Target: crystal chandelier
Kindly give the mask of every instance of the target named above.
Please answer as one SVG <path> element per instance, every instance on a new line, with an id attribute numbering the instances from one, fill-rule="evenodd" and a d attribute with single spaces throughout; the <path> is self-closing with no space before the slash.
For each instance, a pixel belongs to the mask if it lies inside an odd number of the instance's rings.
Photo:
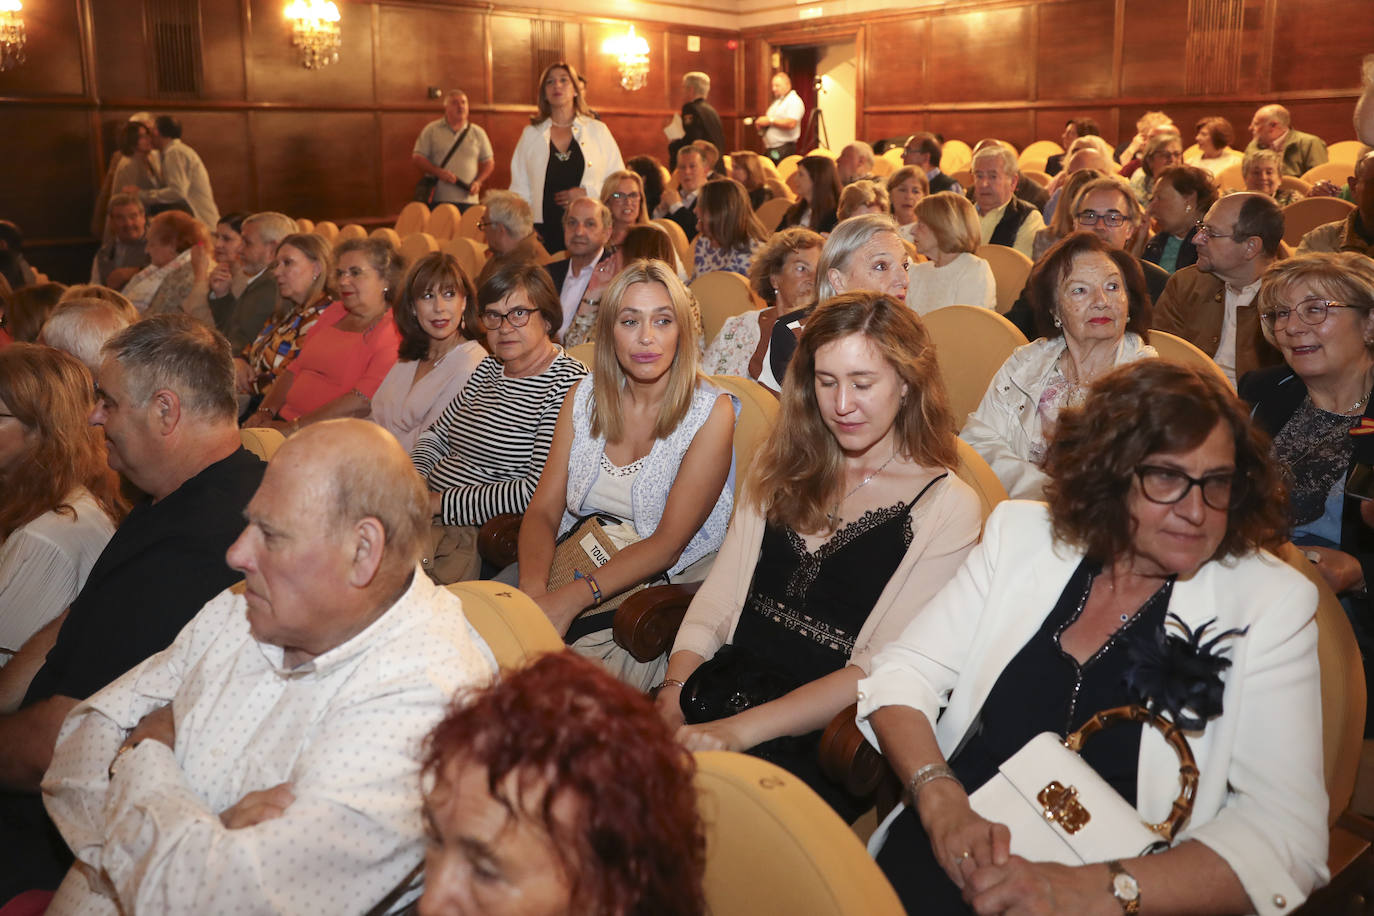
<path id="1" fill-rule="evenodd" d="M 328 0 L 293 0 L 286 6 L 285 15 L 292 24 L 292 42 L 300 49 L 302 65 L 308 69 L 319 69 L 337 61 L 341 44 L 340 14 L 335 3 Z"/>
<path id="2" fill-rule="evenodd" d="M 0 0 L 0 71 L 11 69 L 25 62 L 26 31 L 22 16 L 22 3 L 18 0 Z"/>
<path id="3" fill-rule="evenodd" d="M 637 91 L 645 86 L 649 70 L 649 46 L 644 38 L 635 34 L 632 24 L 627 34 L 613 37 L 606 40 L 603 45 L 603 52 L 610 53 L 617 58 L 620 75 L 620 84 L 627 91 Z"/>

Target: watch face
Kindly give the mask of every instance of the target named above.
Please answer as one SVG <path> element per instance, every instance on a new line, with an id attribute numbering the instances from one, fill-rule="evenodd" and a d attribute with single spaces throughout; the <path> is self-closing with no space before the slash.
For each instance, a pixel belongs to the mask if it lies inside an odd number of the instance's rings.
<path id="1" fill-rule="evenodd" d="M 1139 894 L 1138 884 L 1135 878 L 1128 874 L 1120 873 L 1113 876 L 1112 883 L 1114 894 L 1118 899 L 1128 901 L 1136 899 Z"/>

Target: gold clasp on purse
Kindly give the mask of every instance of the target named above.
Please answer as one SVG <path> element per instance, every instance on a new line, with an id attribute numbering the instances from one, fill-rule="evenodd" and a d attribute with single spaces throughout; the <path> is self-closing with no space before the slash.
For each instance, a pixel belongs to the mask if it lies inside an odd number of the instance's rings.
<path id="1" fill-rule="evenodd" d="M 1037 794 L 1037 801 L 1043 806 L 1043 813 L 1046 820 L 1058 823 L 1067 833 L 1072 835 L 1085 826 L 1091 818 L 1090 814 L 1077 799 L 1077 789 L 1072 786 L 1066 787 L 1057 781 L 1052 781 Z"/>

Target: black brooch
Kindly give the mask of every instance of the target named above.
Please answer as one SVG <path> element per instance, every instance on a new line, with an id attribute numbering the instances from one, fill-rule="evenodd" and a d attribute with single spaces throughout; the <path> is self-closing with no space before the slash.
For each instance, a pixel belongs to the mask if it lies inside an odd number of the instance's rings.
<path id="1" fill-rule="evenodd" d="M 1217 648 L 1218 643 L 1227 638 L 1244 635 L 1249 628 L 1227 629 L 1204 643 L 1204 637 L 1217 618 L 1210 619 L 1193 632 L 1176 614 L 1168 614 L 1166 625 L 1131 642 L 1127 647 L 1130 666 L 1125 675 L 1126 686 L 1136 695 L 1138 701 L 1155 713 L 1165 714 L 1182 729 L 1191 731 L 1204 729 L 1206 721 L 1222 713 L 1224 685 L 1220 674 L 1232 664 Z M 1171 631 L 1168 622 L 1172 622 L 1181 633 Z"/>

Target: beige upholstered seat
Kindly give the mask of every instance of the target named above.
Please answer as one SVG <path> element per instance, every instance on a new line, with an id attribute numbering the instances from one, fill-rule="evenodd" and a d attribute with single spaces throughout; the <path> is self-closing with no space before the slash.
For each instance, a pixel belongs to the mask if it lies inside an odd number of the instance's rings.
<path id="1" fill-rule="evenodd" d="M 1004 314 L 1009 311 L 1024 288 L 1033 265 L 1032 261 L 1016 249 L 1001 245 L 987 244 L 979 247 L 975 253 L 989 263 L 996 282 L 997 313 Z"/>
<path id="2" fill-rule="evenodd" d="M 462 600 L 464 615 L 486 642 L 502 669 L 514 669 L 522 666 L 542 653 L 563 651 L 564 644 L 547 617 L 534 601 L 514 587 L 490 581 L 467 581 L 446 586 Z"/>
<path id="3" fill-rule="evenodd" d="M 1279 191 L 1292 191 L 1304 196 L 1308 194 L 1311 190 L 1311 184 L 1300 178 L 1292 176 L 1283 176 L 1280 180 Z"/>
<path id="4" fill-rule="evenodd" d="M 776 196 L 765 201 L 756 209 L 755 214 L 765 229 L 771 233 L 777 229 L 785 213 L 792 205 L 793 201 L 785 197 Z"/>
<path id="5" fill-rule="evenodd" d="M 469 278 L 475 281 L 486 261 L 486 246 L 464 236 L 459 236 L 441 243 L 440 249 L 453 255 L 458 261 Z"/>
<path id="6" fill-rule="evenodd" d="M 972 151 L 968 144 L 961 140 L 953 139 L 943 143 L 940 170 L 947 175 L 952 175 L 956 172 L 967 168 L 972 162 Z M 960 183 L 966 188 L 970 186 Z"/>
<path id="7" fill-rule="evenodd" d="M 876 178 L 884 179 L 889 176 L 896 170 L 889 159 L 885 157 L 876 157 L 874 163 L 872 173 Z"/>
<path id="8" fill-rule="evenodd" d="M 715 914 L 761 916 L 901 916 L 903 910 L 894 890 L 856 836 L 828 805 L 797 777 L 761 759 L 727 751 L 705 751 L 696 753 L 699 808 L 707 838 L 704 889 L 708 911 Z"/>
<path id="9" fill-rule="evenodd" d="M 1009 498 L 1004 486 L 988 464 L 973 448 L 961 439 L 956 439 L 958 465 L 956 469 L 957 476 L 977 493 L 980 503 L 982 521 L 985 521 L 997 504 Z"/>
<path id="10" fill-rule="evenodd" d="M 1227 191 L 1242 191 L 1246 188 L 1241 164 L 1237 163 L 1221 171 L 1216 177 L 1217 184 L 1223 193 Z"/>
<path id="11" fill-rule="evenodd" d="M 683 265 L 689 268 L 693 262 L 692 248 L 685 232 L 679 224 L 667 218 L 652 219 L 653 224 L 658 226 L 667 232 L 675 250 Z"/>
<path id="12" fill-rule="evenodd" d="M 394 248 L 399 250 L 401 242 L 401 238 L 395 229 L 387 227 L 380 227 L 375 229 L 370 233 L 370 237 L 388 242 Z"/>
<path id="13" fill-rule="evenodd" d="M 394 227 L 398 235 L 403 238 L 411 233 L 427 231 L 430 215 L 429 207 L 425 203 L 418 201 L 411 201 L 404 206 L 399 214 Z"/>
<path id="14" fill-rule="evenodd" d="M 795 196 L 792 191 L 782 179 L 770 176 L 764 180 L 764 185 L 773 195 L 772 199 L 786 200 L 790 203 L 795 201 Z"/>
<path id="15" fill-rule="evenodd" d="M 338 240 L 342 230 L 333 222 L 328 220 L 316 223 L 312 231 L 315 234 L 319 236 L 332 246 Z"/>
<path id="16" fill-rule="evenodd" d="M 1283 208 L 1284 226 L 1284 241 L 1293 246 L 1297 246 L 1307 232 L 1325 223 L 1346 219 L 1351 211 L 1355 209 L 1355 205 L 1342 199 L 1334 197 L 1311 197 L 1298 200 Z"/>
<path id="17" fill-rule="evenodd" d="M 588 341 L 566 349 L 567 355 L 577 360 L 591 369 L 594 365 L 595 341 Z"/>
<path id="18" fill-rule="evenodd" d="M 312 233 L 315 229 L 315 225 L 313 221 L 305 218 L 298 218 L 295 220 L 298 233 Z"/>
<path id="19" fill-rule="evenodd" d="M 368 237 L 368 233 L 361 225 L 355 224 L 349 224 L 339 229 L 336 241 L 340 242 L 353 239 L 362 239 Z"/>
<path id="20" fill-rule="evenodd" d="M 1354 163 L 1339 161 L 1329 161 L 1310 169 L 1301 176 L 1302 180 L 1313 185 L 1323 180 L 1332 182 L 1338 187 L 1345 187 L 1349 179 L 1354 174 Z"/>
<path id="21" fill-rule="evenodd" d="M 803 157 L 798 154 L 792 154 L 781 159 L 776 165 L 776 171 L 779 178 L 785 182 L 796 169 L 798 164 Z"/>
<path id="22" fill-rule="evenodd" d="M 478 204 L 471 207 L 462 213 L 457 236 L 466 237 L 485 244 L 485 235 L 477 225 L 484 220 L 486 213 L 486 206 Z"/>
<path id="23" fill-rule="evenodd" d="M 704 338 L 707 346 L 713 341 L 728 318 L 762 307 L 762 303 L 756 298 L 745 278 L 739 274 L 726 271 L 713 271 L 696 276 L 689 287 L 697 299 L 701 315 Z"/>
<path id="24" fill-rule="evenodd" d="M 966 305 L 955 305 L 935 310 L 922 318 L 936 348 L 940 374 L 947 391 L 956 426 L 961 429 L 967 416 L 978 406 L 997 371 L 1016 348 L 1028 342 L 1017 327 L 1000 315 L 985 308 Z"/>
<path id="25" fill-rule="evenodd" d="M 1054 155 L 1059 155 L 1065 152 L 1060 144 L 1051 140 L 1040 140 L 1030 144 L 1021 152 L 1018 158 L 1018 166 L 1023 172 L 1029 170 L 1043 172 L 1049 158 Z"/>
<path id="26" fill-rule="evenodd" d="M 255 427 L 240 429 L 241 445 L 264 461 L 269 461 L 284 441 L 285 437 L 280 431 L 269 427 Z"/>
<path id="27" fill-rule="evenodd" d="M 1167 332 L 1152 329 L 1149 333 L 1149 344 L 1157 350 L 1160 358 L 1209 371 L 1224 379 L 1225 375 L 1215 361 L 1199 348 L 1187 340 Z"/>
<path id="28" fill-rule="evenodd" d="M 1021 174 L 1027 179 L 1032 181 L 1044 188 L 1048 187 L 1052 179 L 1047 173 L 1041 170 L 1027 168 L 1021 170 Z"/>
<path id="29" fill-rule="evenodd" d="M 408 267 L 421 258 L 428 254 L 439 250 L 439 244 L 433 236 L 426 232 L 416 232 L 404 237 L 398 249 L 404 263 Z"/>
<path id="30" fill-rule="evenodd" d="M 817 147 L 812 149 L 808 155 L 817 156 L 822 156 L 833 160 L 838 158 L 838 154 L 832 150 L 824 147 Z"/>
<path id="31" fill-rule="evenodd" d="M 966 190 L 973 187 L 973 176 L 971 170 L 967 166 L 953 172 L 946 172 L 942 167 L 941 171 L 953 178 L 960 186 Z"/>
<path id="32" fill-rule="evenodd" d="M 1348 166 L 1354 165 L 1365 148 L 1364 144 L 1357 140 L 1347 140 L 1329 144 L 1327 148 L 1328 162 L 1342 163 Z"/>
<path id="33" fill-rule="evenodd" d="M 893 146 L 883 152 L 879 158 L 886 160 L 890 163 L 894 172 L 904 166 L 904 150 L 902 146 Z"/>
<path id="34" fill-rule="evenodd" d="M 440 242 L 447 240 L 457 235 L 461 224 L 462 215 L 458 208 L 452 203 L 441 203 L 431 210 L 427 232 Z"/>

